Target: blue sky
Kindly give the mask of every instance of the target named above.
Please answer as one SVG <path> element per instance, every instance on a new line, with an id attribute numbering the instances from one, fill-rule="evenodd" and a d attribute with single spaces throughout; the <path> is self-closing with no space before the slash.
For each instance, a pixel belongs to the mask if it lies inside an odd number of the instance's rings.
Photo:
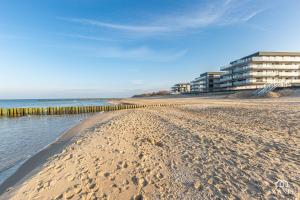
<path id="1" fill-rule="evenodd" d="M 167 89 L 174 83 L 184 81 L 190 81 L 203 72 L 219 70 L 220 66 L 259 50 L 278 51 L 300 51 L 300 0 L 294 0 L 150 0 L 26 0 L 1 0 L 0 5 L 0 69 L 1 75 L 0 98 L 61 98 L 84 97 L 126 97 L 138 93 L 163 89 Z"/>

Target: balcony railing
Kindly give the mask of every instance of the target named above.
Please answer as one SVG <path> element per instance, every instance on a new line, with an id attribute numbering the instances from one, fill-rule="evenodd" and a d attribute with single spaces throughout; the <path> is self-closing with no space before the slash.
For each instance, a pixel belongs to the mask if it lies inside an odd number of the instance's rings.
<path id="1" fill-rule="evenodd" d="M 252 69 L 259 69 L 280 70 L 298 70 L 300 69 L 300 65 L 277 65 L 269 64 L 259 65 L 253 64 L 249 67 Z"/>
<path id="2" fill-rule="evenodd" d="M 259 61 L 274 62 L 281 62 L 283 61 L 292 62 L 296 61 L 294 62 L 300 62 L 300 57 L 290 57 L 282 56 L 284 57 L 278 56 L 274 56 L 276 57 L 270 56 L 266 57 L 262 56 L 263 57 L 252 57 L 252 60 L 255 61 Z"/>
<path id="3" fill-rule="evenodd" d="M 223 87 L 228 87 L 232 86 L 232 83 L 223 83 L 225 84 L 220 84 L 221 89 Z"/>
<path id="4" fill-rule="evenodd" d="M 220 83 L 221 82 L 227 81 L 232 79 L 232 77 L 230 76 L 226 76 L 228 77 L 223 77 L 220 79 Z"/>
<path id="5" fill-rule="evenodd" d="M 234 66 L 247 63 L 251 61 L 266 62 L 300 62 L 300 57 L 252 57 L 247 59 L 239 60 L 235 61 L 228 65 L 223 66 L 219 69 L 221 69 L 221 71 L 225 71 Z M 280 66 L 282 65 L 277 65 Z M 298 68 L 299 70 L 299 65 Z M 296 68 L 297 70 L 297 67 Z"/>
<path id="6" fill-rule="evenodd" d="M 298 72 L 267 72 L 268 73 L 260 72 L 248 72 L 246 73 L 239 74 L 235 74 L 231 77 L 234 79 L 246 77 L 250 76 L 261 77 L 299 77 L 300 75 L 300 73 Z M 221 81 L 225 81 L 226 79 L 227 78 L 222 78 Z"/>
<path id="7" fill-rule="evenodd" d="M 227 65 L 220 67 L 221 72 L 222 71 L 225 71 L 226 69 L 231 67 L 233 65 L 230 64 L 228 65 Z"/>
<path id="8" fill-rule="evenodd" d="M 240 81 L 236 82 L 233 82 L 234 87 L 235 86 L 238 86 L 248 84 L 252 82 L 249 81 Z"/>

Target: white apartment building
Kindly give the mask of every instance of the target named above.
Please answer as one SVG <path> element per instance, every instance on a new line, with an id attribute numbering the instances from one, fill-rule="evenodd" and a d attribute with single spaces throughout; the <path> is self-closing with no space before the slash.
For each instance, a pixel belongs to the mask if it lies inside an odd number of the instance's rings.
<path id="1" fill-rule="evenodd" d="M 179 84 L 175 84 L 171 89 L 172 93 L 175 94 L 188 93 L 192 90 L 191 89 L 190 83 L 177 83 Z"/>
<path id="2" fill-rule="evenodd" d="M 195 93 L 202 92 L 210 92 L 219 91 L 220 89 L 220 85 L 219 80 L 220 82 L 220 76 L 225 73 L 223 72 L 205 72 L 207 73 L 199 74 L 201 75 L 192 81 L 191 82 L 191 92 Z"/>
<path id="3" fill-rule="evenodd" d="M 221 71 L 226 71 L 222 76 L 221 74 L 220 82 L 220 86 L 222 90 L 231 90 L 250 89 L 254 89 L 264 87 L 265 84 L 271 83 L 275 83 L 283 87 L 296 86 L 300 86 L 300 52 L 258 52 L 253 54 L 232 62 L 228 66 L 221 67 Z"/>

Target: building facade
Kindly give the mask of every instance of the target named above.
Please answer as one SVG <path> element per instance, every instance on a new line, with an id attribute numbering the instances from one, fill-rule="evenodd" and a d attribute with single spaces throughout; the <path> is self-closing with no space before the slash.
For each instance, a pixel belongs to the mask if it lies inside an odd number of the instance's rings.
<path id="1" fill-rule="evenodd" d="M 228 65 L 221 68 L 221 70 L 226 72 L 220 76 L 220 88 L 223 90 L 231 90 L 254 89 L 264 87 L 265 84 L 270 84 L 274 83 L 279 85 L 280 87 L 299 86 L 300 84 L 300 52 L 258 52 L 253 54 L 232 62 Z"/>
<path id="2" fill-rule="evenodd" d="M 202 74 L 191 82 L 191 92 L 195 93 L 208 92 L 213 92 L 220 91 L 220 76 L 225 73 L 223 72 L 207 72 Z"/>
<path id="3" fill-rule="evenodd" d="M 179 84 L 175 84 L 171 89 L 172 93 L 174 94 L 189 93 L 191 91 L 191 87 L 190 83 L 177 83 Z"/>

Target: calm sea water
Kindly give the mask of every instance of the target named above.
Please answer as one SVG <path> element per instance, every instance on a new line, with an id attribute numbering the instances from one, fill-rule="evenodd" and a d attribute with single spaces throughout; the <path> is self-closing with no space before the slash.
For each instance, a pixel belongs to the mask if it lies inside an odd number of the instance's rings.
<path id="1" fill-rule="evenodd" d="M 10 118 L 0 117 L 0 184 L 9 176 L 14 173 L 19 166 L 27 159 L 54 141 L 63 133 L 81 121 L 93 115 L 94 114 L 79 114 L 77 115 L 65 115 L 43 116 L 33 116 L 14 118 Z M 103 100 L 60 100 L 52 101 L 42 100 L 44 101 L 36 100 L 2 100 L 0 103 L 0 107 L 37 107 L 58 106 L 81 105 L 108 105 L 107 101 Z"/>
<path id="2" fill-rule="evenodd" d="M 71 106 L 90 106 L 107 105 L 107 100 L 99 99 L 26 99 L 24 100 L 0 100 L 0 108 L 6 108 L 33 107 L 51 107 L 66 106 L 64 107 Z"/>

